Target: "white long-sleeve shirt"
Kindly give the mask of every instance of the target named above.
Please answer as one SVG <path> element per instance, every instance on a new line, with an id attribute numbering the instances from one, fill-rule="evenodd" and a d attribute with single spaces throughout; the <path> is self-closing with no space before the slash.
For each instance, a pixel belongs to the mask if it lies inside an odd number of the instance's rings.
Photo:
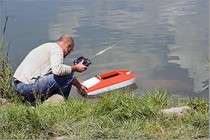
<path id="1" fill-rule="evenodd" d="M 64 56 L 63 51 L 60 46 L 56 43 L 46 43 L 32 50 L 25 58 L 15 72 L 13 77 L 26 84 L 31 84 L 35 82 L 35 80 L 45 75 L 52 73 L 56 75 L 61 75 L 59 76 L 70 74 L 72 71 L 70 66 L 63 64 L 63 62 Z"/>

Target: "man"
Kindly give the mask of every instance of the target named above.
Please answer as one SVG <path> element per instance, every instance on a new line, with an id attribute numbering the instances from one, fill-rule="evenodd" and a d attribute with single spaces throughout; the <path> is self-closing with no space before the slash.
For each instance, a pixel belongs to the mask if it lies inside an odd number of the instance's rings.
<path id="1" fill-rule="evenodd" d="M 62 94 L 65 99 L 69 99 L 68 98 L 72 85 L 76 86 L 77 89 L 85 92 L 86 88 L 80 83 L 74 75 L 74 72 L 78 72 L 80 73 L 86 70 L 88 68 L 83 64 L 83 61 L 76 65 L 67 65 L 63 64 L 63 60 L 69 53 L 73 52 L 74 46 L 74 41 L 72 37 L 68 35 L 62 35 L 56 42 L 50 43 L 46 43 L 32 50 L 25 58 L 13 75 L 12 84 L 16 91 L 28 101 L 34 103 L 37 97 L 41 97 L 42 99 L 46 99 L 51 96 L 55 94 Z"/>

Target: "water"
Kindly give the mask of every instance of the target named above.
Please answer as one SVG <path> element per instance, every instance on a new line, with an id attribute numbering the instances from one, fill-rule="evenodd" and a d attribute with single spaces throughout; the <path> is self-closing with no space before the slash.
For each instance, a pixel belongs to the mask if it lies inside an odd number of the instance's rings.
<path id="1" fill-rule="evenodd" d="M 143 89 L 167 89 L 169 93 L 174 93 L 181 96 L 200 97 L 208 98 L 208 90 L 202 91 L 203 87 L 207 85 L 209 81 L 208 68 L 206 57 L 209 53 L 208 46 L 209 33 L 208 4 L 208 0 L 133 0 L 129 1 L 125 0 L 108 0 L 104 1 L 92 0 L 64 0 L 60 1 L 40 0 L 0 0 L 1 18 L 1 28 L 3 25 L 5 16 L 10 15 L 11 17 L 7 27 L 7 34 L 6 38 L 10 43 L 9 58 L 18 66 L 28 52 L 35 47 L 43 43 L 50 41 L 54 41 L 63 34 L 71 34 L 74 38 L 76 44 L 74 53 L 70 54 L 65 61 L 66 64 L 72 64 L 73 60 L 81 56 L 90 57 L 120 41 L 120 43 L 102 54 L 91 59 L 93 63 L 85 73 L 77 74 L 78 79 L 84 80 L 98 74 L 117 69 L 129 69 L 139 75 L 136 82 L 137 87 L 136 92 L 141 93 Z"/>

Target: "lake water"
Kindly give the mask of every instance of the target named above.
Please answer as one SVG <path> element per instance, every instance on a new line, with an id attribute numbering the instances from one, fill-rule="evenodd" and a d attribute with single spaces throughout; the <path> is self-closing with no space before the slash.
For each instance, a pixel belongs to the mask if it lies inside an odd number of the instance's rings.
<path id="1" fill-rule="evenodd" d="M 7 25 L 6 40 L 10 42 L 9 57 L 16 65 L 12 68 L 16 69 L 17 67 L 30 50 L 43 43 L 50 41 L 54 41 L 64 34 L 69 34 L 73 36 L 76 44 L 74 53 L 70 54 L 65 61 L 66 64 L 72 64 L 72 61 L 80 56 L 90 57 L 102 50 L 103 50 L 119 41 L 120 43 L 106 52 L 92 59 L 92 64 L 87 71 L 81 74 L 76 74 L 79 80 L 84 80 L 98 74 L 117 69 L 129 69 L 138 74 L 136 82 L 137 87 L 136 92 L 140 93 L 146 89 L 167 89 L 167 91 L 181 96 L 200 97 L 208 98 L 208 90 L 202 90 L 209 82 L 208 62 L 206 58 L 209 54 L 209 21 L 208 0 L 114 0 L 52 0 L 0 0 L 1 28 L 5 20 L 5 16 L 11 16 Z"/>

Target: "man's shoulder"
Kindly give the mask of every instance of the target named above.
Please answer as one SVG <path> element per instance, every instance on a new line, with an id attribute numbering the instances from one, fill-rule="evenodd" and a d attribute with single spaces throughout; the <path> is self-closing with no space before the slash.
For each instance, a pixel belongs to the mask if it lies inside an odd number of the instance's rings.
<path id="1" fill-rule="evenodd" d="M 38 49 L 39 47 L 42 51 L 43 49 L 46 50 L 60 50 L 60 48 L 58 44 L 53 42 L 47 42 L 49 43 L 45 43 L 39 46 Z"/>
<path id="2" fill-rule="evenodd" d="M 43 46 L 54 47 L 58 47 L 58 44 L 54 42 L 49 42 L 45 43 L 39 46 Z"/>

